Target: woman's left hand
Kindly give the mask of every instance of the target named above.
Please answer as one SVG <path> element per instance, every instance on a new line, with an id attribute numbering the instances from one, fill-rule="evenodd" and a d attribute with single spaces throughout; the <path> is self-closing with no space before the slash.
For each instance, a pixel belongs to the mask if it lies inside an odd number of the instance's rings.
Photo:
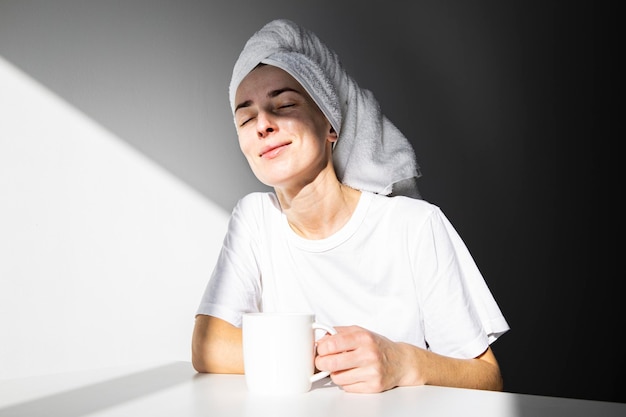
<path id="1" fill-rule="evenodd" d="M 355 392 L 366 393 L 381 392 L 398 386 L 407 367 L 405 353 L 406 345 L 394 342 L 380 335 L 358 326 L 337 326 L 337 335 L 326 335 L 317 341 L 317 351 L 318 355 L 315 360 L 316 369 L 330 371 L 332 381 L 348 392 Z"/>

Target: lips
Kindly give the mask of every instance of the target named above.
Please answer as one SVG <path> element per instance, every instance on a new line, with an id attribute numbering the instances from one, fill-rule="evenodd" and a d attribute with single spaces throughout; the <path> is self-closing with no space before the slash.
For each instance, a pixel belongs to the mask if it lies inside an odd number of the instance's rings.
<path id="1" fill-rule="evenodd" d="M 261 151 L 259 155 L 261 158 L 268 159 L 272 159 L 278 156 L 284 148 L 292 143 L 290 142 L 280 144 L 271 146 L 267 146 L 261 149 Z"/>

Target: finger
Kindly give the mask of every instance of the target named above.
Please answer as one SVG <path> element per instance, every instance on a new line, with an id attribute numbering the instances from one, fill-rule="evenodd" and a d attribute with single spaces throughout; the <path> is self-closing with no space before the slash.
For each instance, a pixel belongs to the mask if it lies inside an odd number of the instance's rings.
<path id="1" fill-rule="evenodd" d="M 322 356 L 326 355 L 335 354 L 356 349 L 359 345 L 359 333 L 353 326 L 347 327 L 340 327 L 336 327 L 337 334 L 333 335 L 326 335 L 317 341 L 317 353 Z"/>
<path id="2" fill-rule="evenodd" d="M 340 385 L 339 383 L 332 381 L 337 385 L 341 386 L 344 391 L 352 393 L 379 393 L 387 390 L 381 386 L 377 384 L 373 385 L 367 382 L 362 381 L 351 384 Z"/>
<path id="3" fill-rule="evenodd" d="M 330 373 L 331 378 L 333 382 L 347 392 L 358 393 L 375 393 L 384 391 L 390 388 L 383 385 L 383 381 L 378 374 L 367 368 L 354 368 L 348 370 Z"/>
<path id="4" fill-rule="evenodd" d="M 333 354 L 323 355 L 318 355 L 315 360 L 315 364 L 318 369 L 333 372 L 340 372 L 360 367 L 366 365 L 362 356 L 358 349 Z"/>

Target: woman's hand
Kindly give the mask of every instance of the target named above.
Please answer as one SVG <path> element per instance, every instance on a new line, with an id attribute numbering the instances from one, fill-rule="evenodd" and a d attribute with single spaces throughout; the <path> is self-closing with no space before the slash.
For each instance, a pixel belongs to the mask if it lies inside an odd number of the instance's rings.
<path id="1" fill-rule="evenodd" d="M 386 391 L 397 386 L 435 385 L 500 391 L 503 387 L 501 373 L 496 359 L 490 347 L 475 358 L 461 359 L 441 355 L 407 343 L 394 342 L 378 334 L 357 326 L 337 326 L 337 335 L 326 335 L 317 342 L 316 369 L 330 371 L 332 381 L 348 392 L 370 393 Z"/>
<path id="2" fill-rule="evenodd" d="M 317 342 L 317 356 L 315 362 L 317 369 L 330 371 L 333 382 L 349 392 L 371 393 L 384 391 L 400 385 L 407 366 L 406 362 L 407 356 L 406 345 L 394 342 L 380 335 L 357 326 L 337 327 L 337 335 L 326 335 Z"/>

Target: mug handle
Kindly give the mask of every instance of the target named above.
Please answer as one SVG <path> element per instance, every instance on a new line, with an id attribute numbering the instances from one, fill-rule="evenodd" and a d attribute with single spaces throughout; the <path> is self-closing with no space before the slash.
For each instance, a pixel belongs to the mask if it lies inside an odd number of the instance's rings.
<path id="1" fill-rule="evenodd" d="M 333 335 L 337 333 L 335 329 L 329 326 L 317 322 L 313 322 L 315 323 L 312 323 L 312 327 L 315 331 L 317 329 L 324 330 L 330 334 Z M 321 371 L 314 374 L 310 377 L 310 381 L 313 382 L 319 381 L 319 380 L 328 376 L 329 376 L 330 372 L 328 371 Z"/>

